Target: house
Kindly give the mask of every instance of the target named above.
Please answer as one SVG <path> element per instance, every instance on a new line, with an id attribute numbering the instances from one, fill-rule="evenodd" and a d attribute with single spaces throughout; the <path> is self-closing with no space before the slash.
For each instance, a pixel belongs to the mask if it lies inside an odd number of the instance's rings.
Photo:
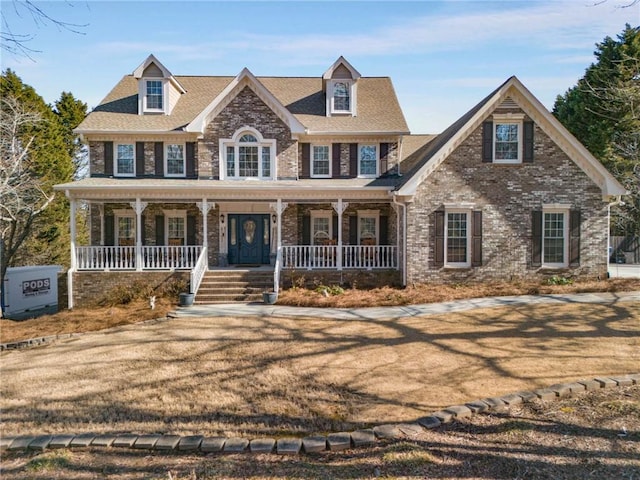
<path id="1" fill-rule="evenodd" d="M 357 282 L 395 283 L 484 281 L 556 274 L 604 278 L 607 268 L 608 204 L 626 191 L 514 76 L 510 78 L 439 135 L 410 135 L 390 78 L 364 77 L 343 56 L 318 77 L 257 77 L 245 68 L 236 77 L 176 76 L 151 54 L 131 75 L 126 75 L 76 129 L 90 149 L 89 178 L 57 186 L 71 201 L 72 231 L 72 260 L 69 276 L 69 305 L 81 304 L 108 286 L 140 279 L 158 284 L 175 275 L 183 275 L 198 300 L 198 288 L 206 272 L 240 266 L 260 266 L 272 276 L 275 288 L 292 281 Z M 76 245 L 74 219 L 80 201 L 90 209 L 90 245 Z"/>

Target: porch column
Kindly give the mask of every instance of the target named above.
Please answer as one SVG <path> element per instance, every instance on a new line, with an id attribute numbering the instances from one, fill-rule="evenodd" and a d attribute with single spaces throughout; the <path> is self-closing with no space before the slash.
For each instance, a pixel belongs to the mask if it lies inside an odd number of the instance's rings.
<path id="1" fill-rule="evenodd" d="M 270 208 L 275 210 L 277 217 L 277 241 L 276 252 L 282 245 L 282 214 L 287 207 L 288 207 L 288 203 L 282 202 L 282 199 L 279 198 L 275 204 L 273 203 L 270 204 Z"/>
<path id="2" fill-rule="evenodd" d="M 149 203 L 140 201 L 140 198 L 136 198 L 136 201 L 130 203 L 136 214 L 136 271 L 142 271 L 143 262 L 142 259 L 142 239 L 141 228 L 145 228 L 142 224 L 141 217 L 142 213 Z"/>
<path id="3" fill-rule="evenodd" d="M 348 202 L 343 202 L 341 198 L 339 198 L 337 203 L 333 201 L 332 206 L 337 213 L 338 217 L 338 231 L 337 235 L 338 239 L 337 246 L 337 268 L 340 272 L 343 268 L 342 228 L 342 216 L 349 204 Z"/>
<path id="4" fill-rule="evenodd" d="M 195 202 L 198 208 L 202 214 L 203 218 L 203 239 L 202 246 L 206 249 L 208 245 L 208 214 L 211 208 L 215 208 L 215 203 L 208 203 L 206 198 L 202 198 L 202 202 Z"/>
<path id="5" fill-rule="evenodd" d="M 73 300 L 73 274 L 77 268 L 76 245 L 76 200 L 72 199 L 70 201 L 70 251 L 70 268 L 67 274 L 68 302 L 68 309 L 72 310 L 74 305 Z M 66 194 L 69 198 L 69 193 L 67 190 Z"/>

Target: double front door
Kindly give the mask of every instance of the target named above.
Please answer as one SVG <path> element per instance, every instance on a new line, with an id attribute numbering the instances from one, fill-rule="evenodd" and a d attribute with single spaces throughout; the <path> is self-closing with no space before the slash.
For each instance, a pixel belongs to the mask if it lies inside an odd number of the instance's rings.
<path id="1" fill-rule="evenodd" d="M 270 244 L 270 215 L 256 214 L 228 214 L 228 226 L 229 230 L 228 241 L 228 258 L 230 264 L 247 265 L 252 265 L 269 264 Z"/>

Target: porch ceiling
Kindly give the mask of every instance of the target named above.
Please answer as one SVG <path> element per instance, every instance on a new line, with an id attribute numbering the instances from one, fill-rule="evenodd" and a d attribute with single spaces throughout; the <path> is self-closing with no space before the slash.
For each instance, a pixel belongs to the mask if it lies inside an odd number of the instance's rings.
<path id="1" fill-rule="evenodd" d="M 168 200 L 199 201 L 204 198 L 213 201 L 238 200 L 274 200 L 279 198 L 283 200 L 318 200 L 323 199 L 334 200 L 340 198 L 347 200 L 368 200 L 389 201 L 391 192 L 394 188 L 394 182 L 366 179 L 352 179 L 346 180 L 326 179 L 275 181 L 257 181 L 249 180 L 239 181 L 168 179 L 136 179 L 88 178 L 79 181 L 56 185 L 55 190 L 64 192 L 70 199 L 101 200 L 134 200 L 138 198 L 146 200 Z"/>

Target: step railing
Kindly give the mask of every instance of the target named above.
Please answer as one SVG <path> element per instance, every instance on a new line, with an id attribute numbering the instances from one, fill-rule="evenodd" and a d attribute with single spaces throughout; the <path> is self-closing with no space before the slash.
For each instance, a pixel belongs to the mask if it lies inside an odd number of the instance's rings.
<path id="1" fill-rule="evenodd" d="M 198 290 L 204 276 L 204 275 L 208 268 L 208 257 L 207 248 L 203 247 L 196 263 L 190 274 L 190 293 L 195 294 Z"/>

